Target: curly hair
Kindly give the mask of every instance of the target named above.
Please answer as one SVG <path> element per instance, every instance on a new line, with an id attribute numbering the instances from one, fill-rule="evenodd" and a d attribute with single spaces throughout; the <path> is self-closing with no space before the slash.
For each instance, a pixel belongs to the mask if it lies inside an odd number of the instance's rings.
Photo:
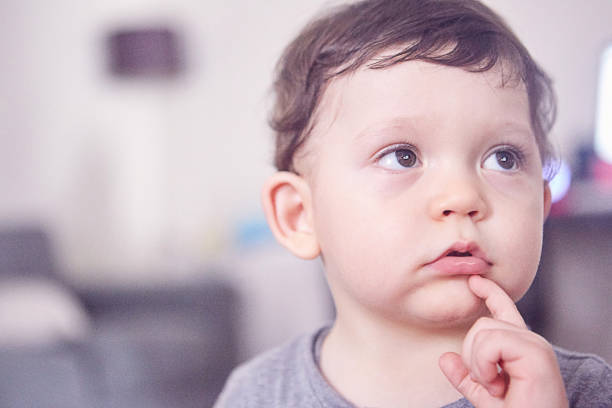
<path id="1" fill-rule="evenodd" d="M 334 8 L 310 22 L 287 47 L 277 64 L 274 84 L 275 100 L 269 124 L 275 132 L 276 144 L 274 163 L 278 170 L 294 171 L 294 156 L 307 139 L 313 126 L 313 115 L 327 84 L 334 78 L 366 66 L 372 69 L 380 69 L 405 61 L 418 60 L 453 67 L 460 67 L 471 72 L 483 72 L 493 68 L 501 62 L 510 67 L 510 72 L 504 72 L 502 81 L 519 80 L 525 85 L 528 96 L 531 123 L 539 149 L 543 165 L 550 169 L 554 163 L 554 155 L 548 137 L 556 116 L 556 101 L 551 80 L 533 59 L 527 50 L 500 16 L 476 0 L 364 0 Z M 385 50 L 395 50 L 391 55 L 373 59 Z"/>

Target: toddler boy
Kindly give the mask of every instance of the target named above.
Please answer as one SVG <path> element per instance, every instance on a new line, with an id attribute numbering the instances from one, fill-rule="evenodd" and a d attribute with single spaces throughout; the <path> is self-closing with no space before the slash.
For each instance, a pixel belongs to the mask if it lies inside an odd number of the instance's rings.
<path id="1" fill-rule="evenodd" d="M 275 87 L 277 99 L 271 123 L 277 135 L 275 163 L 279 171 L 270 178 L 262 192 L 267 219 L 279 243 L 306 260 L 321 256 L 338 315 L 332 325 L 248 362 L 233 373 L 217 403 L 216 407 L 522 407 L 607 406 L 612 403 L 612 369 L 599 359 L 553 348 L 546 340 L 528 329 L 514 304 L 527 290 L 535 275 L 541 252 L 542 226 L 550 206 L 550 192 L 542 172 L 553 163 L 547 136 L 554 118 L 554 100 L 549 79 L 499 17 L 476 0 L 366 0 L 337 8 L 308 25 L 286 50 L 279 63 Z"/>

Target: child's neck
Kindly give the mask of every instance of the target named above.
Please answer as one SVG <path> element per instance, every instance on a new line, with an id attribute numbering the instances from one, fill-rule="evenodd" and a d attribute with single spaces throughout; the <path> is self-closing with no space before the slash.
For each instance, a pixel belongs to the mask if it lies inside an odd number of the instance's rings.
<path id="1" fill-rule="evenodd" d="M 461 398 L 460 394 L 450 385 L 440 370 L 438 364 L 439 357 L 445 352 L 451 351 L 460 352 L 463 339 L 468 328 L 438 329 L 415 327 L 370 319 L 355 325 L 338 318 L 323 344 L 321 355 L 321 368 L 328 381 L 347 399 L 360 407 L 375 407 L 379 408 L 403 406 L 441 406 Z"/>

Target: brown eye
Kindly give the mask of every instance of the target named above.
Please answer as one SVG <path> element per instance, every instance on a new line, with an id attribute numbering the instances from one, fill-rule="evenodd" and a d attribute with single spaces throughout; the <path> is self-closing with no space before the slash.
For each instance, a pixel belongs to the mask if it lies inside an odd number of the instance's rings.
<path id="1" fill-rule="evenodd" d="M 415 150 L 417 148 L 413 148 L 409 145 L 404 144 L 400 145 L 391 146 L 380 153 L 376 161 L 379 166 L 385 169 L 398 172 L 402 172 L 420 166 L 420 161 L 418 155 Z"/>
<path id="2" fill-rule="evenodd" d="M 483 163 L 483 168 L 488 169 L 502 171 L 514 171 L 520 168 L 522 163 L 521 158 L 522 157 L 520 153 L 516 152 L 509 148 L 498 150 L 492 153 L 487 157 Z"/>
<path id="3" fill-rule="evenodd" d="M 516 165 L 516 160 L 514 154 L 508 151 L 499 151 L 495 153 L 496 159 L 499 166 L 507 170 L 513 169 Z"/>
<path id="4" fill-rule="evenodd" d="M 395 150 L 395 155 L 399 164 L 404 167 L 412 167 L 416 164 L 417 160 L 417 156 L 412 150 L 406 149 L 401 149 L 396 151 Z"/>

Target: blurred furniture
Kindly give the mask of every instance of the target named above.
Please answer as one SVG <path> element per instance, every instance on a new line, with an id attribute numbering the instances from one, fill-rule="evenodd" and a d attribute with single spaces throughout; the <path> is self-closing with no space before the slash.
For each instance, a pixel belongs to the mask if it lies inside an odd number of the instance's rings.
<path id="1" fill-rule="evenodd" d="M 0 279 L 13 278 L 45 278 L 55 280 L 59 280 L 60 276 L 56 274 L 50 246 L 50 240 L 46 233 L 40 228 L 36 226 L 28 227 L 17 226 L 0 228 Z"/>
<path id="2" fill-rule="evenodd" d="M 545 239 L 542 264 L 542 281 L 546 281 L 547 290 L 542 293 L 545 309 L 551 312 L 542 329 L 557 344 L 570 349 L 598 354 L 612 363 L 612 281 L 610 277 L 612 270 L 612 213 L 601 213 L 551 218 L 545 226 Z"/>
<path id="3" fill-rule="evenodd" d="M 32 227 L 0 227 L 0 346 L 15 345 L 28 346 L 43 345 L 66 341 L 70 342 L 80 340 L 86 335 L 89 319 L 76 296 L 73 292 L 55 271 L 50 240 L 42 228 Z"/>
<path id="4" fill-rule="evenodd" d="M 49 408 L 53 407 L 76 408 L 101 406 L 87 394 L 87 381 L 85 368 L 81 360 L 81 351 L 80 346 L 73 344 L 51 344 L 35 347 L 0 347 L 0 408 L 27 408 L 36 407 Z"/>
<path id="5" fill-rule="evenodd" d="M 529 325 L 553 343 L 568 349 L 597 354 L 605 358 L 608 362 L 612 361 L 612 283 L 610 276 L 612 270 L 612 213 L 607 212 L 549 217 L 544 227 L 544 242 L 540 270 L 532 287 L 519 305 Z"/>
<path id="6" fill-rule="evenodd" d="M 0 307 L 5 306 L 4 317 L 16 316 L 16 321 L 30 320 L 47 329 L 25 333 L 35 333 L 33 340 L 17 336 L 0 343 L 0 408 L 50 407 L 149 407 L 167 407 L 186 408 L 211 406 L 237 358 L 234 324 L 237 298 L 233 289 L 223 281 L 209 279 L 180 286 L 149 288 L 91 288 L 75 287 L 61 279 L 54 270 L 50 240 L 42 230 L 35 228 L 4 228 L 0 235 L 0 289 L 33 284 L 37 291 L 24 291 L 14 306 L 0 300 Z M 56 316 L 63 310 L 65 315 L 86 316 L 86 330 L 75 336 L 71 330 L 56 330 L 72 320 Z M 18 315 L 31 304 L 35 315 L 25 319 Z M 49 293 L 54 295 L 41 297 L 40 293 Z"/>
<path id="7" fill-rule="evenodd" d="M 236 298 L 233 289 L 223 282 L 210 280 L 188 286 L 150 289 L 90 290 L 80 290 L 78 294 L 92 319 L 93 324 L 92 335 L 82 354 L 89 372 L 91 394 L 106 407 L 210 407 L 221 389 L 228 374 L 236 363 L 237 352 L 233 324 Z"/>

